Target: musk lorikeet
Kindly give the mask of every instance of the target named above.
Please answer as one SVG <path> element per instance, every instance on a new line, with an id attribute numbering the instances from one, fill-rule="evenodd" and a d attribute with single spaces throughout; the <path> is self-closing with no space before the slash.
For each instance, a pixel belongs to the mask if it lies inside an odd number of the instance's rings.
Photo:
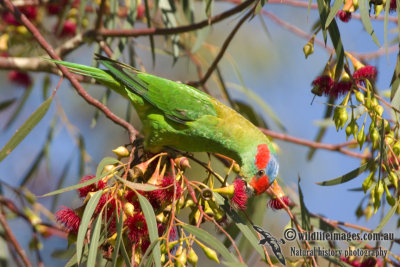
<path id="1" fill-rule="evenodd" d="M 229 157 L 235 160 L 241 167 L 240 174 L 250 185 L 257 195 L 263 193 L 276 178 L 278 171 L 278 163 L 276 153 L 268 139 L 259 129 L 237 112 L 223 104 L 209 95 L 193 87 L 141 72 L 130 66 L 102 56 L 98 55 L 97 60 L 108 69 L 106 70 L 68 62 L 51 60 L 53 62 L 67 67 L 73 72 L 94 78 L 100 83 L 114 90 L 123 96 L 130 99 L 136 110 L 143 124 L 142 132 L 144 136 L 144 143 L 145 149 L 158 153 L 163 147 L 168 146 L 188 152 L 215 152 Z"/>

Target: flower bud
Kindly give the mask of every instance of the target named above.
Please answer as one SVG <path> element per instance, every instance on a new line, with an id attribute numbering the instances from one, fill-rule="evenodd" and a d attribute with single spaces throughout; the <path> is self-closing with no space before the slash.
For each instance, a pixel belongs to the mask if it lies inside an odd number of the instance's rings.
<path id="1" fill-rule="evenodd" d="M 366 218 L 366 220 L 369 220 L 372 216 L 374 212 L 372 205 L 369 204 L 365 209 L 364 212 L 364 214 Z"/>
<path id="2" fill-rule="evenodd" d="M 111 151 L 118 157 L 121 158 L 128 157 L 130 154 L 129 150 L 125 147 L 123 146 L 119 146 L 119 147 Z"/>
<path id="3" fill-rule="evenodd" d="M 186 252 L 187 250 L 185 247 L 180 254 L 176 259 L 175 264 L 176 262 L 176 267 L 182 267 L 186 266 L 187 258 Z"/>
<path id="4" fill-rule="evenodd" d="M 190 163 L 189 165 L 189 160 L 185 157 L 179 157 L 175 159 L 174 162 L 178 168 L 183 169 L 181 170 L 185 170 L 187 168 L 191 168 Z"/>
<path id="5" fill-rule="evenodd" d="M 384 8 L 384 6 L 382 5 L 375 5 L 374 10 L 375 8 L 375 17 L 376 19 Z"/>
<path id="6" fill-rule="evenodd" d="M 363 93 L 359 91 L 358 90 L 355 94 L 356 99 L 361 103 L 364 103 L 365 102 L 365 98 Z"/>
<path id="7" fill-rule="evenodd" d="M 214 213 L 210 206 L 208 201 L 205 201 L 204 204 L 204 211 L 208 216 L 213 217 L 214 217 Z"/>
<path id="8" fill-rule="evenodd" d="M 307 59 L 309 55 L 313 54 L 314 50 L 314 45 L 315 35 L 313 35 L 313 36 L 303 48 L 303 51 L 306 59 Z"/>
<path id="9" fill-rule="evenodd" d="M 389 181 L 392 183 L 395 188 L 399 187 L 398 186 L 398 178 L 396 174 L 397 173 L 391 172 L 389 172 L 388 177 Z"/>
<path id="10" fill-rule="evenodd" d="M 362 187 L 364 191 L 365 194 L 372 185 L 374 181 L 374 172 L 371 172 L 368 176 L 364 181 L 362 184 Z"/>
<path id="11" fill-rule="evenodd" d="M 377 104 L 374 108 L 374 111 L 380 116 L 382 116 L 384 110 L 382 106 L 378 104 L 378 106 Z"/>
<path id="12" fill-rule="evenodd" d="M 386 184 L 384 182 L 384 187 L 386 195 L 386 200 L 389 205 L 394 206 L 396 203 L 396 201 L 390 193 L 390 192 Z"/>
<path id="13" fill-rule="evenodd" d="M 393 152 L 397 155 L 395 156 L 399 156 L 400 154 L 400 141 L 397 141 L 392 147 Z"/>
<path id="14" fill-rule="evenodd" d="M 195 267 L 197 266 L 198 258 L 198 257 L 196 253 L 192 247 L 189 251 L 188 257 L 187 259 L 192 266 Z"/>
<path id="15" fill-rule="evenodd" d="M 366 140 L 366 136 L 364 132 L 364 125 L 363 125 L 357 136 L 357 141 L 360 146 L 360 151 L 363 145 Z"/>
<path id="16" fill-rule="evenodd" d="M 134 210 L 135 210 L 134 206 L 131 203 L 127 202 L 124 205 L 124 209 L 123 207 L 125 214 L 126 214 L 130 216 L 133 216 L 135 212 Z"/>
<path id="17" fill-rule="evenodd" d="M 216 252 L 212 249 L 206 246 L 195 239 L 196 243 L 200 246 L 204 253 L 209 259 L 213 260 L 219 264 L 220 263 Z"/>
<path id="18" fill-rule="evenodd" d="M 378 130 L 374 127 L 370 133 L 370 137 L 372 144 L 373 149 L 377 149 L 379 146 L 379 138 L 380 136 Z"/>
<path id="19" fill-rule="evenodd" d="M 116 243 L 117 233 L 114 233 L 111 237 L 106 240 L 106 242 L 113 246 L 115 246 Z"/>

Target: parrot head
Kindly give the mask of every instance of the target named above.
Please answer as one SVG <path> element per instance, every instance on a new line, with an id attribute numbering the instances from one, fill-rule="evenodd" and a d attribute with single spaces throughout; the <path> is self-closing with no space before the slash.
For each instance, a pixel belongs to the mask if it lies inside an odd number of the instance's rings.
<path id="1" fill-rule="evenodd" d="M 277 176 L 279 167 L 276 154 L 270 148 L 267 144 L 261 144 L 257 146 L 257 149 L 251 158 L 244 164 L 243 173 L 246 178 L 250 180 L 249 184 L 254 190 L 255 194 L 258 195 L 266 191 L 273 182 Z M 246 163 L 251 166 L 245 166 Z"/>

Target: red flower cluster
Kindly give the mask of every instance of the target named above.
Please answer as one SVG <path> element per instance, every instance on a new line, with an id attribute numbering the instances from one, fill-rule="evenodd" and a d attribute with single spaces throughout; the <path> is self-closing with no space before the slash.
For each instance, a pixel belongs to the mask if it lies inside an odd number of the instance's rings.
<path id="1" fill-rule="evenodd" d="M 246 186 L 245 182 L 241 179 L 237 178 L 234 182 L 234 192 L 233 196 L 231 200 L 233 205 L 237 208 L 242 210 L 246 209 L 247 202 L 248 196 L 246 192 Z"/>
<path id="2" fill-rule="evenodd" d="M 368 65 L 364 66 L 365 67 L 360 68 L 354 72 L 353 77 L 355 79 L 358 81 L 361 81 L 365 79 L 373 80 L 374 81 L 376 79 L 377 75 L 377 71 L 376 67 Z"/>
<path id="3" fill-rule="evenodd" d="M 26 16 L 29 20 L 35 20 L 37 16 L 37 8 L 34 6 L 25 6 L 19 8 L 20 12 Z M 1 15 L 2 20 L 7 24 L 17 26 L 21 25 L 21 23 L 17 20 L 15 18 L 13 14 L 9 12 L 3 12 Z"/>
<path id="4" fill-rule="evenodd" d="M 139 20 L 143 19 L 145 16 L 145 7 L 142 3 L 141 5 L 137 6 L 137 14 L 136 19 Z"/>
<path id="5" fill-rule="evenodd" d="M 8 77 L 9 81 L 16 83 L 25 87 L 29 87 L 32 83 L 32 81 L 29 75 L 25 72 L 23 72 L 15 70 L 11 70 L 8 74 Z"/>
<path id="6" fill-rule="evenodd" d="M 278 210 L 283 208 L 284 207 L 281 203 L 277 198 L 270 200 L 268 205 L 274 210 Z M 280 199 L 286 204 L 284 205 L 288 206 L 290 201 L 290 200 L 288 196 L 285 196 Z"/>
<path id="7" fill-rule="evenodd" d="M 76 214 L 76 212 L 71 209 L 66 207 L 61 207 L 63 208 L 58 211 L 57 211 L 55 215 L 56 219 L 59 223 L 63 224 L 65 228 L 72 232 L 76 234 L 78 232 L 79 226 L 81 222 L 81 218 Z"/>
<path id="8" fill-rule="evenodd" d="M 78 188 L 77 190 L 81 198 L 85 198 L 89 192 L 95 192 L 102 189 L 106 187 L 106 183 L 104 181 L 100 180 L 96 183 L 94 183 L 81 188 Z M 82 183 L 92 179 L 96 177 L 93 175 L 88 175 L 81 179 L 80 183 Z"/>
<path id="9" fill-rule="evenodd" d="M 379 259 L 373 257 L 365 258 L 361 263 L 360 260 L 357 258 L 355 258 L 351 260 L 350 259 L 343 256 L 341 256 L 340 259 L 344 262 L 345 262 L 354 267 L 381 267 L 383 266 L 383 262 Z"/>
<path id="10" fill-rule="evenodd" d="M 396 11 L 397 7 L 397 3 L 396 0 L 391 0 L 390 3 L 389 11 Z"/>
<path id="11" fill-rule="evenodd" d="M 352 13 L 350 12 L 345 11 L 341 10 L 339 10 L 336 15 L 340 20 L 346 23 L 349 22 L 352 16 Z"/>
<path id="12" fill-rule="evenodd" d="M 66 37 L 75 36 L 76 34 L 76 26 L 75 22 L 74 22 L 70 20 L 66 20 L 59 34 L 57 35 L 60 37 Z M 58 28 L 58 24 L 56 24 L 54 28 L 54 33 L 57 33 Z"/>

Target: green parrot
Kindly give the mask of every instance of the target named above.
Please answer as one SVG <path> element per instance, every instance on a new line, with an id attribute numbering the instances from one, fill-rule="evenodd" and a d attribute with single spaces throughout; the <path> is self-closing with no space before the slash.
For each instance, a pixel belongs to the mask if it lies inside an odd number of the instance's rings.
<path id="1" fill-rule="evenodd" d="M 237 112 L 223 104 L 209 95 L 193 87 L 142 72 L 130 66 L 97 54 L 97 60 L 108 69 L 106 70 L 62 61 L 50 60 L 53 62 L 67 67 L 73 72 L 93 78 L 100 83 L 117 92 L 131 101 L 135 108 L 143 124 L 142 131 L 144 138 L 144 148 L 153 152 L 159 152 L 162 148 L 167 146 L 190 152 L 213 152 L 222 154 L 235 160 L 240 166 L 240 175 L 257 195 L 265 192 L 275 179 L 278 172 L 278 160 L 274 149 L 268 139 L 259 129 Z"/>

